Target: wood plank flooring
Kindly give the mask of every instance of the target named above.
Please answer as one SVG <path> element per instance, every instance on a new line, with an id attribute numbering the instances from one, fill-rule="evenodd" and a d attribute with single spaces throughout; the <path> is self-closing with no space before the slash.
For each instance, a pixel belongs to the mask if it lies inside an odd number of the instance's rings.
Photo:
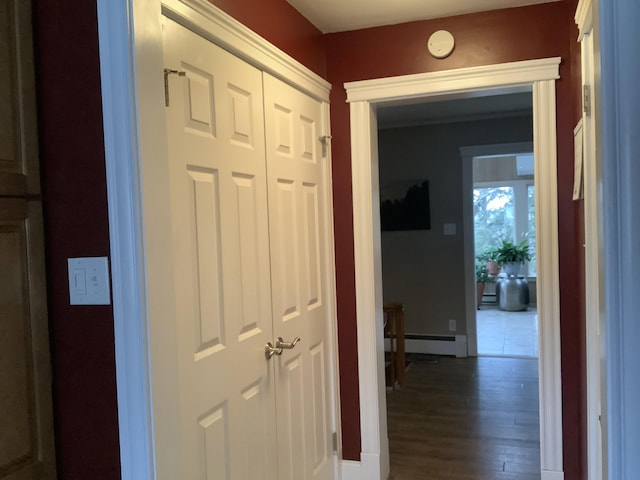
<path id="1" fill-rule="evenodd" d="M 418 355 L 412 354 L 406 376 L 406 385 L 403 389 L 387 391 L 387 404 L 391 470 L 390 480 L 540 480 L 538 376 L 536 359 L 486 357 L 459 358 Z"/>

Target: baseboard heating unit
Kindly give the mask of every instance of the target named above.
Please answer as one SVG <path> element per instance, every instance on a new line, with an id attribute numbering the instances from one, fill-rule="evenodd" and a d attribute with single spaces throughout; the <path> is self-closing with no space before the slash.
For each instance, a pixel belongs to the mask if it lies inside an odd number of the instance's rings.
<path id="1" fill-rule="evenodd" d="M 442 355 L 447 355 L 459 357 L 467 357 L 467 335 L 435 335 L 413 334 L 405 334 L 405 351 L 408 353 L 418 353 Z"/>

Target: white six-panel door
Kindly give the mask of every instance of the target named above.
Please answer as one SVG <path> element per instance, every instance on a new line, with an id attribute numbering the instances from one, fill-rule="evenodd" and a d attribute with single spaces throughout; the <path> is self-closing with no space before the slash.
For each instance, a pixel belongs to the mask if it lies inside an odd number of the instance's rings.
<path id="1" fill-rule="evenodd" d="M 321 105 L 173 21 L 164 20 L 163 46 L 165 67 L 182 73 L 168 74 L 167 137 L 170 167 L 170 212 L 156 212 L 171 216 L 175 304 L 179 412 L 166 412 L 167 425 L 175 425 L 175 440 L 167 445 L 179 452 L 181 479 L 327 479 L 333 476 L 328 382 L 327 315 L 322 288 L 324 277 L 323 244 L 321 183 L 324 178 L 319 156 Z M 264 347 L 280 336 L 286 341 L 302 338 L 295 348 L 266 359 Z M 163 452 L 156 452 L 159 475 L 162 479 Z"/>
<path id="2" fill-rule="evenodd" d="M 186 77 L 169 76 L 170 95 L 167 110 L 167 127 L 170 173 L 176 304 L 176 332 L 179 356 L 177 360 L 180 394 L 180 428 L 175 444 L 182 452 L 182 479 L 276 479 L 275 412 L 270 366 L 264 355 L 264 346 L 272 337 L 268 225 L 261 72 L 178 24 L 166 20 L 164 27 L 164 54 L 166 67 L 186 72 Z"/>
<path id="3" fill-rule="evenodd" d="M 326 283 L 326 246 L 322 220 L 327 199 L 323 197 L 327 158 L 323 154 L 320 138 L 322 133 L 322 104 L 265 73 L 264 82 L 266 149 L 269 201 L 274 335 L 290 342 L 297 337 L 302 338 L 293 350 L 286 350 L 276 360 L 276 387 L 279 459 L 279 480 L 332 479 L 333 471 L 329 407 L 330 403 L 327 330 L 328 304 L 323 288 Z"/>

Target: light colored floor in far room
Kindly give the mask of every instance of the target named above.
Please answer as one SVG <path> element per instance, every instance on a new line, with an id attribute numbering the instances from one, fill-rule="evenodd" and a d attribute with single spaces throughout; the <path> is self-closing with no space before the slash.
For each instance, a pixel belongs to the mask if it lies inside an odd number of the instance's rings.
<path id="1" fill-rule="evenodd" d="M 508 312 L 499 310 L 496 306 L 482 305 L 480 309 L 476 311 L 477 337 L 478 355 L 525 357 L 538 357 L 538 331 L 537 312 L 535 307 L 529 307 L 528 311 L 516 312 Z"/>

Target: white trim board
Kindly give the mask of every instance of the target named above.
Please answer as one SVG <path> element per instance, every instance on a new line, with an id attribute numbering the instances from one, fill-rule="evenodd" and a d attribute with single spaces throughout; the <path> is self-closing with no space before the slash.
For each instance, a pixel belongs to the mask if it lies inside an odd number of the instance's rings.
<path id="1" fill-rule="evenodd" d="M 405 351 L 408 353 L 418 353 L 440 355 L 447 355 L 459 357 L 467 357 L 467 339 L 466 335 L 454 335 L 454 341 L 449 341 L 437 340 L 429 338 L 421 339 L 409 339 L 405 340 Z"/>
<path id="2" fill-rule="evenodd" d="M 560 357 L 557 184 L 556 155 L 555 81 L 558 77 L 560 57 L 528 61 L 346 83 L 347 97 L 350 104 L 356 288 L 361 435 L 363 456 L 379 455 L 381 469 L 368 478 L 384 480 L 389 473 L 384 376 L 382 325 L 382 285 L 380 247 L 378 173 L 376 105 L 406 99 L 422 100 L 462 93 L 475 95 L 488 91 L 510 92 L 516 89 L 531 88 L 533 93 L 534 140 L 536 191 L 538 219 L 537 240 L 539 260 L 538 269 L 538 300 L 540 347 L 539 367 L 540 393 L 541 470 L 555 479 L 563 478 L 562 445 L 561 361 Z"/>
<path id="3" fill-rule="evenodd" d="M 341 473 L 342 475 L 341 480 L 369 480 L 375 478 L 380 469 L 379 460 L 379 456 L 375 455 L 367 455 L 362 457 L 360 462 L 355 461 L 343 460 L 341 463 L 342 469 Z"/>
<path id="4" fill-rule="evenodd" d="M 585 288 L 587 411 L 587 479 L 592 480 L 606 478 L 607 453 L 606 448 L 607 439 L 603 435 L 603 425 L 606 425 L 606 414 L 602 408 L 606 403 L 606 395 L 603 389 L 605 385 L 602 379 L 605 369 L 604 340 L 606 336 L 606 319 L 604 313 L 605 298 L 604 269 L 605 261 L 603 248 L 603 208 L 601 195 L 603 183 L 603 167 L 601 159 L 598 154 L 596 116 L 594 107 L 596 102 L 594 93 L 599 63 L 596 58 L 593 24 L 592 6 L 590 0 L 581 0 L 576 11 L 576 22 L 580 30 L 582 85 L 589 86 L 591 93 L 591 103 L 588 114 L 583 108 L 583 114 L 574 131 L 574 135 L 579 131 L 583 143 L 584 233 Z"/>
<path id="5" fill-rule="evenodd" d="M 405 338 L 404 342 L 405 346 L 405 353 L 411 353 L 465 357 L 467 356 L 467 335 L 422 335 L 408 334 L 415 338 Z M 390 346 L 390 340 L 386 337 L 384 341 L 385 346 L 385 350 L 389 350 Z"/>
<path id="6" fill-rule="evenodd" d="M 152 373 L 150 366 L 150 319 L 157 321 L 160 307 L 148 301 L 149 286 L 157 279 L 173 273 L 165 266 L 146 262 L 145 249 L 166 247 L 171 235 L 155 235 L 150 243 L 143 229 L 144 206 L 144 201 L 161 201 L 167 186 L 153 178 L 154 169 L 162 170 L 167 158 L 165 139 L 165 125 L 161 21 L 164 14 L 196 31 L 247 61 L 317 99 L 328 103 L 330 84 L 205 0 L 97 0 L 98 18 L 110 236 L 116 363 L 121 473 L 122 480 L 152 480 L 171 477 L 171 473 L 155 471 L 155 448 L 160 439 L 154 435 L 151 380 L 161 383 L 163 367 Z M 330 307 L 333 316 L 331 341 L 335 342 L 335 302 Z M 340 437 L 339 413 L 335 404 L 333 421 Z M 171 368 L 170 352 L 175 347 L 167 344 L 166 368 Z M 328 294 L 335 292 L 334 275 L 329 274 L 332 285 L 326 285 Z M 335 343 L 329 347 L 333 351 L 332 370 L 336 373 Z M 323 111 L 328 132 L 328 107 Z M 149 175 L 141 176 L 142 167 Z M 332 396 L 337 404 L 338 393 Z M 326 217 L 323 222 L 333 225 Z"/>
<path id="7" fill-rule="evenodd" d="M 361 468 L 361 462 L 345 460 L 343 460 L 341 464 L 342 467 L 341 472 L 341 476 L 342 480 L 358 480 L 362 479 Z"/>
<path id="8" fill-rule="evenodd" d="M 574 17 L 579 30 L 578 41 L 582 41 L 585 34 L 590 34 L 593 30 L 593 0 L 579 0 Z"/>
<path id="9" fill-rule="evenodd" d="M 162 14 L 193 30 L 232 53 L 283 81 L 319 100 L 329 101 L 330 83 L 240 23 L 206 0 L 143 0 L 148 3 L 154 3 L 161 7 Z"/>

